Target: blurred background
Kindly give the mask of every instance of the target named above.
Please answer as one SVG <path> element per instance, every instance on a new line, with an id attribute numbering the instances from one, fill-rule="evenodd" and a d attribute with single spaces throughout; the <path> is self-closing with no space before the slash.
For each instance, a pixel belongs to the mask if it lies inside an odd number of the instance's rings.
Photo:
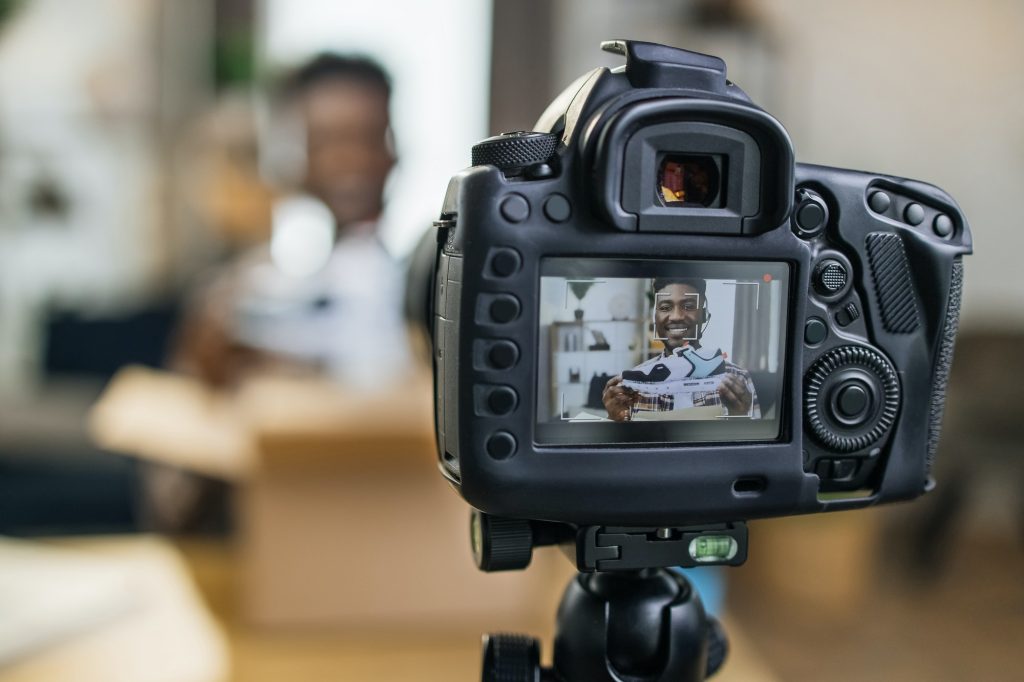
<path id="1" fill-rule="evenodd" d="M 528 129 L 559 90 L 588 69 L 621 61 L 599 50 L 600 40 L 625 36 L 721 55 L 733 79 L 789 129 L 799 160 L 916 178 L 941 186 L 959 201 L 973 228 L 977 252 L 967 260 L 964 304 L 934 493 L 917 503 L 870 511 L 753 523 L 748 564 L 718 575 L 711 601 L 732 634 L 733 652 L 721 680 L 1011 679 L 1018 676 L 1024 625 L 1024 421 L 1022 412 L 1024 285 L 1013 277 L 1024 242 L 1013 203 L 1024 180 L 1024 4 L 1002 0 L 950 3 L 904 0 L 821 3 L 808 0 L 394 0 L 386 3 L 355 0 L 1 0 L 0 5 L 0 680 L 392 680 L 476 680 L 480 632 L 519 629 L 547 637 L 570 564 L 553 552 L 539 550 L 528 572 L 484 577 L 473 569 L 465 529 L 468 510 L 435 473 L 429 385 L 419 340 L 400 321 L 404 261 L 437 212 L 449 177 L 467 164 L 472 143 L 500 131 Z"/>

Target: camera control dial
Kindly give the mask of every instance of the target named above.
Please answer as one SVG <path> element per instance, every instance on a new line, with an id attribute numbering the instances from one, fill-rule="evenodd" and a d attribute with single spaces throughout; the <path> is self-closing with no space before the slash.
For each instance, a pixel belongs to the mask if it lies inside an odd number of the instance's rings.
<path id="1" fill-rule="evenodd" d="M 900 405 L 900 387 L 895 370 L 885 357 L 873 349 L 859 346 L 842 346 L 831 350 L 819 358 L 808 371 L 805 377 L 805 416 L 809 429 L 819 443 L 831 451 L 846 453 L 864 449 L 882 438 L 894 424 Z"/>
<path id="2" fill-rule="evenodd" d="M 517 131 L 504 133 L 485 139 L 472 147 L 472 165 L 494 165 L 506 175 L 519 175 L 524 169 L 549 161 L 555 153 L 560 136 L 550 133 L 527 131 Z"/>

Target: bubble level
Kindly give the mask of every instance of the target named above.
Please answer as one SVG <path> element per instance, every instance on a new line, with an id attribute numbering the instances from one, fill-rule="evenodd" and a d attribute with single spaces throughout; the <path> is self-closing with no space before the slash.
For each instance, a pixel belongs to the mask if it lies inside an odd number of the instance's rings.
<path id="1" fill-rule="evenodd" d="M 689 554 L 697 563 L 715 563 L 727 561 L 735 557 L 738 551 L 738 544 L 733 537 L 720 535 L 703 535 L 691 540 L 689 547 Z"/>

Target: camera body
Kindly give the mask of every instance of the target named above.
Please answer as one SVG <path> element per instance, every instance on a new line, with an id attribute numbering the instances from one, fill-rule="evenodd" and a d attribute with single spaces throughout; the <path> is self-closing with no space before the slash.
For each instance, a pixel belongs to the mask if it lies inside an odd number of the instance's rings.
<path id="1" fill-rule="evenodd" d="M 955 201 L 936 187 L 913 180 L 796 162 L 786 129 L 728 80 L 720 59 L 649 43 L 616 40 L 603 46 L 626 57 L 625 68 L 594 70 L 571 85 L 543 114 L 535 132 L 500 135 L 474 147 L 474 165 L 452 178 L 438 222 L 431 306 L 440 469 L 470 505 L 490 515 L 606 529 L 708 528 L 754 518 L 854 508 L 915 497 L 929 490 L 960 306 L 963 255 L 971 252 L 970 228 Z"/>

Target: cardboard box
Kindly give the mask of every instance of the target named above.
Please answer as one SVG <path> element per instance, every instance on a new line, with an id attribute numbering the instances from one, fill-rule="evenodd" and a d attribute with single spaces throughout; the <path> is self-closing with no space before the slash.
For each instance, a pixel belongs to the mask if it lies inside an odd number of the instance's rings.
<path id="1" fill-rule="evenodd" d="M 558 598 L 573 569 L 555 550 L 540 550 L 527 571 L 487 575 L 476 570 L 470 555 L 468 535 L 469 509 L 436 472 L 431 380 L 421 375 L 394 391 L 352 394 L 327 381 L 289 377 L 257 377 L 232 394 L 215 393 L 185 377 L 132 368 L 117 376 L 94 408 L 89 422 L 96 441 L 103 447 L 233 481 L 237 486 L 241 607 L 249 622 L 262 625 L 503 629 L 531 629 L 552 621 Z"/>

